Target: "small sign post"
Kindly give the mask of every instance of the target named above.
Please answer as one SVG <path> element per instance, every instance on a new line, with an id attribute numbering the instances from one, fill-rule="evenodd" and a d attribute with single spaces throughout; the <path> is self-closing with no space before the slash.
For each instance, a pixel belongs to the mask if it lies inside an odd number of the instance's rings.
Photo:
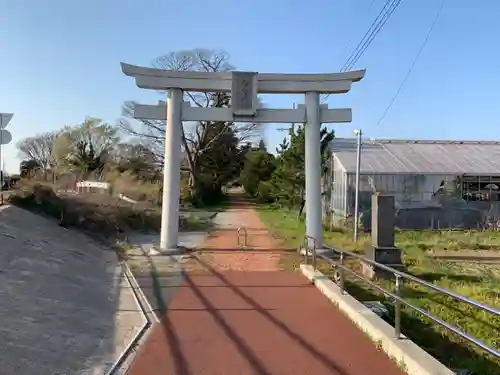
<path id="1" fill-rule="evenodd" d="M 6 127 L 13 117 L 13 114 L 11 113 L 0 113 L 0 129 L 5 129 Z"/>
<path id="2" fill-rule="evenodd" d="M 3 188 L 4 182 L 3 158 L 2 150 L 2 146 L 8 144 L 12 141 L 12 136 L 9 131 L 5 129 L 13 117 L 13 113 L 0 113 L 0 192 Z"/>

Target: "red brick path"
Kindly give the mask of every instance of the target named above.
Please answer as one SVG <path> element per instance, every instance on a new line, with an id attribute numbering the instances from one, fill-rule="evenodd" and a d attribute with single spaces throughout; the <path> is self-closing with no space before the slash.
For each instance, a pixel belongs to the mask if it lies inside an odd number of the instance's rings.
<path id="1" fill-rule="evenodd" d="M 212 263 L 199 258 L 201 265 L 205 272 L 192 272 L 187 274 L 185 282 L 173 298 L 163 319 L 153 330 L 147 341 L 139 350 L 138 354 L 127 375 L 296 375 L 366 375 L 370 374 L 401 375 L 405 374 L 384 354 L 378 351 L 373 343 L 343 315 L 335 309 L 327 299 L 299 273 L 289 273 L 277 271 L 221 271 Z M 221 231 L 208 240 L 212 248 L 215 243 L 223 248 L 234 245 L 234 233 Z M 249 208 L 239 214 L 257 216 Z"/>

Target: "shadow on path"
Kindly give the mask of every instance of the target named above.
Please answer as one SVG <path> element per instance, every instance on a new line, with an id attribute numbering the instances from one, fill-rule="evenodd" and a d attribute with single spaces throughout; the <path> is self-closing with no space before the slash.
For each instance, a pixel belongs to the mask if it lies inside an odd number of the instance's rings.
<path id="1" fill-rule="evenodd" d="M 255 247 L 251 247 L 250 249 L 242 248 L 211 248 L 207 247 L 205 248 L 201 248 L 196 250 L 196 252 L 205 253 L 234 253 L 241 252 L 247 254 L 261 254 L 266 253 L 273 254 L 296 253 L 298 249 L 288 248 L 275 248 L 261 247 L 263 248 Z"/>
<path id="2" fill-rule="evenodd" d="M 231 327 L 218 312 L 214 305 L 200 291 L 197 286 L 192 280 L 188 273 L 186 276 L 186 282 L 191 288 L 194 293 L 207 309 L 216 322 L 222 329 L 226 335 L 235 345 L 238 351 L 246 358 L 253 369 L 260 375 L 273 375 L 266 367 L 251 348 Z M 251 310 L 260 311 L 257 307 Z"/>
<path id="3" fill-rule="evenodd" d="M 225 276 L 207 263 L 199 259 L 197 260 L 210 272 L 220 280 L 237 295 L 255 309 L 260 314 L 270 321 L 275 326 L 285 333 L 288 337 L 296 342 L 307 351 L 315 358 L 331 370 L 336 371 L 338 375 L 349 375 L 346 371 L 325 355 L 319 351 L 302 337 L 293 331 L 286 325 L 272 315 L 254 300 L 241 291 L 240 289 L 231 283 L 229 281 Z M 189 274 L 187 278 L 190 286 L 197 290 L 196 285 L 189 281 Z M 263 375 L 268 373 L 262 372 Z M 231 338 L 234 340 L 237 338 Z"/>
<path id="4" fill-rule="evenodd" d="M 169 347 L 171 351 L 172 358 L 174 358 L 174 365 L 176 370 L 176 374 L 183 375 L 189 375 L 191 374 L 187 360 L 180 347 L 180 340 L 167 313 L 167 307 L 178 286 L 173 286 L 174 290 L 170 292 L 165 296 L 164 291 L 165 287 L 160 284 L 159 277 L 156 267 L 150 256 L 144 251 L 144 256 L 148 259 L 150 278 L 151 276 L 153 295 L 158 307 L 157 313 L 160 319 L 160 323 Z M 183 277 L 180 272 L 180 277 Z"/>

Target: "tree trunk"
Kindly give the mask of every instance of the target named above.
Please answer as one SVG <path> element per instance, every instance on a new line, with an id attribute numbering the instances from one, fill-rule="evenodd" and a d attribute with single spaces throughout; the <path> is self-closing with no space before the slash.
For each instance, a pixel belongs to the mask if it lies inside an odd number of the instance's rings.
<path id="1" fill-rule="evenodd" d="M 297 220 L 300 219 L 301 216 L 303 212 L 305 205 L 305 194 L 304 190 L 305 190 L 302 186 L 300 189 L 299 195 L 300 193 L 300 206 L 299 211 L 297 216 Z"/>
<path id="2" fill-rule="evenodd" d="M 199 178 L 199 169 L 197 164 L 193 162 L 193 168 L 191 169 L 190 178 L 190 186 L 192 203 L 195 205 L 199 205 L 203 203 L 202 200 L 202 189 L 201 182 Z"/>
<path id="3" fill-rule="evenodd" d="M 302 199 L 301 202 L 300 208 L 297 216 L 297 220 L 300 219 L 301 216 L 303 212 L 305 205 L 305 199 Z"/>

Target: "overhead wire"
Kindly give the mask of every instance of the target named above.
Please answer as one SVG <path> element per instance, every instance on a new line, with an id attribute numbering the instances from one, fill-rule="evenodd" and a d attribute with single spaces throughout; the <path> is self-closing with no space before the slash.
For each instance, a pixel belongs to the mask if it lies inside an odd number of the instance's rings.
<path id="1" fill-rule="evenodd" d="M 442 13 L 445 4 L 445 0 L 441 0 L 440 6 L 438 9 L 433 21 L 426 34 L 425 38 L 422 43 L 406 74 L 400 84 L 395 94 L 392 98 L 382 115 L 376 124 L 377 127 L 383 121 L 393 105 L 402 90 L 413 70 L 420 56 L 425 48 L 432 33 Z"/>
<path id="2" fill-rule="evenodd" d="M 388 0 L 384 5 L 377 17 L 372 23 L 370 27 L 361 40 L 353 52 L 341 68 L 341 72 L 347 71 L 353 67 L 366 51 L 369 46 L 387 22 L 396 9 L 400 4 L 402 0 Z"/>
<path id="3" fill-rule="evenodd" d="M 370 26 L 354 50 L 343 65 L 340 71 L 344 72 L 352 68 L 362 56 L 397 8 L 403 0 L 387 0 L 375 19 Z M 330 95 L 329 93 L 321 98 L 321 103 L 324 103 Z"/>

